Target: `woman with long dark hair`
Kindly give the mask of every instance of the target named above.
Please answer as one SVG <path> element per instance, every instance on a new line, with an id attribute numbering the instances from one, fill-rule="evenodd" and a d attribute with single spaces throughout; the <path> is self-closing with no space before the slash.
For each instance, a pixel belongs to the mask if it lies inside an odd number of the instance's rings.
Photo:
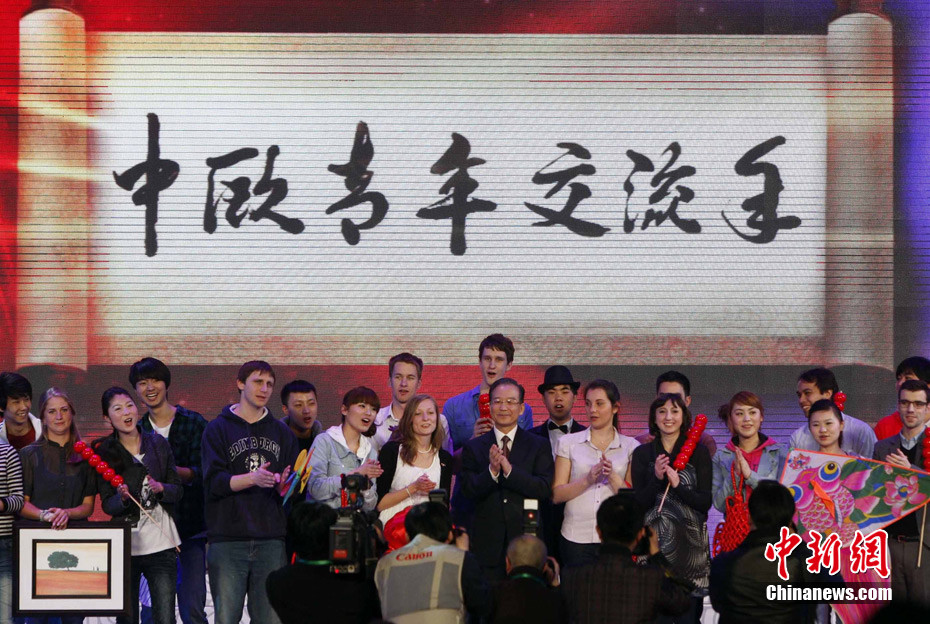
<path id="1" fill-rule="evenodd" d="M 649 430 L 655 439 L 634 449 L 632 463 L 632 484 L 638 501 L 647 509 L 646 524 L 657 534 L 661 552 L 669 562 L 674 575 L 692 582 L 696 587 L 692 594 L 693 606 L 689 612 L 678 618 L 659 621 L 683 623 L 700 622 L 703 598 L 708 592 L 710 563 L 707 527 L 707 513 L 711 505 L 712 469 L 709 451 L 698 443 L 685 469 L 679 471 L 672 466 L 687 439 L 687 431 L 691 425 L 691 413 L 683 398 L 677 394 L 660 394 L 649 408 Z"/>

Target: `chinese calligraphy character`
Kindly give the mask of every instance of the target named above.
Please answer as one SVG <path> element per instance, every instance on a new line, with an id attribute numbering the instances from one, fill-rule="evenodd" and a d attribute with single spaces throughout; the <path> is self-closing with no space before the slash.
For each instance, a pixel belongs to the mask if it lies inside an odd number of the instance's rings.
<path id="1" fill-rule="evenodd" d="M 288 217 L 271 209 L 278 204 L 288 195 L 288 182 L 282 178 L 271 178 L 274 162 L 280 151 L 278 145 L 272 145 L 267 149 L 265 169 L 262 176 L 255 184 L 250 193 L 251 179 L 245 176 L 238 177 L 231 181 L 219 181 L 232 192 L 232 197 L 225 199 L 228 205 L 225 215 L 227 221 L 233 228 L 238 228 L 246 215 L 253 221 L 268 219 L 274 222 L 283 230 L 292 234 L 297 234 L 303 231 L 305 226 L 301 220 Z M 208 176 L 207 193 L 204 216 L 204 230 L 208 233 L 214 233 L 217 227 L 216 210 L 220 201 L 224 199 L 224 191 L 215 198 L 215 175 L 218 170 L 228 168 L 257 156 L 259 152 L 254 148 L 241 148 L 222 156 L 207 158 L 206 163 L 210 170 Z M 268 194 L 267 198 L 255 211 L 240 210 L 253 193 L 257 196 Z"/>
<path id="2" fill-rule="evenodd" d="M 450 219 L 452 226 L 450 249 L 453 255 L 464 255 L 466 248 L 465 227 L 467 215 L 479 212 L 490 212 L 496 210 L 497 204 L 488 200 L 470 199 L 469 195 L 478 188 L 479 183 L 468 175 L 468 168 L 485 164 L 486 161 L 480 158 L 470 158 L 470 142 L 463 136 L 453 132 L 452 144 L 438 161 L 431 168 L 430 172 L 439 176 L 454 170 L 458 170 L 441 186 L 440 194 L 450 193 L 445 198 L 417 211 L 417 217 L 431 220 Z"/>
<path id="3" fill-rule="evenodd" d="M 806 559 L 808 572 L 818 573 L 822 567 L 829 567 L 830 574 L 835 574 L 839 573 L 841 564 L 840 557 L 841 539 L 837 533 L 831 533 L 825 540 L 818 531 L 810 530 L 810 538 L 807 545 L 813 554 Z"/>
<path id="4" fill-rule="evenodd" d="M 158 204 L 160 192 L 173 184 L 179 173 L 179 164 L 174 161 L 160 158 L 159 134 L 160 124 L 158 116 L 150 112 L 147 116 L 148 124 L 148 144 L 146 160 L 132 167 L 121 174 L 113 173 L 116 184 L 127 191 L 132 190 L 140 178 L 145 175 L 145 182 L 131 195 L 134 205 L 139 206 L 144 204 L 146 208 L 145 219 L 145 252 L 147 256 L 154 256 L 157 252 L 157 235 L 155 227 L 158 219 Z"/>
<path id="5" fill-rule="evenodd" d="M 368 202 L 372 207 L 371 217 L 366 221 L 358 225 L 348 218 L 344 218 L 341 223 L 343 237 L 351 245 L 356 245 L 360 240 L 360 231 L 374 228 L 383 220 L 388 211 L 389 205 L 384 195 L 376 192 L 365 192 L 373 175 L 367 168 L 373 158 L 374 150 L 370 137 L 367 124 L 359 122 L 357 127 L 349 162 L 344 165 L 329 164 L 328 170 L 345 178 L 345 187 L 351 192 L 348 196 L 332 205 L 326 211 L 326 215 Z"/>
<path id="6" fill-rule="evenodd" d="M 595 223 L 582 220 L 571 215 L 580 202 L 590 197 L 591 193 L 589 186 L 578 182 L 570 182 L 579 175 L 592 175 L 597 171 L 593 165 L 586 163 L 579 164 L 561 171 L 546 173 L 544 171 L 563 158 L 570 155 L 583 160 L 589 160 L 592 156 L 587 149 L 577 143 L 563 142 L 556 146 L 567 151 L 549 163 L 535 173 L 532 179 L 533 184 L 555 184 L 545 195 L 546 199 L 550 198 L 561 190 L 568 183 L 570 192 L 562 211 L 557 211 L 528 202 L 524 202 L 529 209 L 546 218 L 546 221 L 534 222 L 532 226 L 542 226 L 563 225 L 573 233 L 587 237 L 601 237 L 610 229 Z"/>
<path id="7" fill-rule="evenodd" d="M 781 579 L 786 581 L 789 580 L 786 559 L 802 542 L 802 538 L 796 534 L 790 532 L 787 527 L 782 527 L 780 533 L 780 540 L 774 544 L 767 544 L 764 553 L 765 559 L 772 562 L 778 561 L 778 574 Z"/>
<path id="8" fill-rule="evenodd" d="M 784 136 L 775 136 L 751 149 L 735 163 L 734 169 L 738 175 L 746 177 L 760 175 L 764 175 L 763 192 L 742 202 L 742 209 L 750 213 L 746 225 L 750 228 L 758 231 L 758 234 L 746 234 L 738 230 L 728 218 L 725 213 L 721 212 L 724 219 L 733 231 L 743 239 L 756 244 L 764 244 L 773 241 L 779 230 L 797 228 L 801 223 L 801 219 L 795 216 L 778 217 L 777 212 L 780 194 L 784 190 L 778 166 L 767 162 L 756 162 L 761 158 L 779 146 L 785 144 L 786 140 Z"/>
<path id="9" fill-rule="evenodd" d="M 887 533 L 883 530 L 876 530 L 863 539 L 861 531 L 856 530 L 850 549 L 850 572 L 855 573 L 864 573 L 869 569 L 875 569 L 882 578 L 888 578 L 890 571 L 887 550 Z"/>
<path id="10" fill-rule="evenodd" d="M 646 230 L 653 222 L 658 226 L 668 219 L 681 230 L 690 234 L 701 233 L 701 226 L 696 219 L 686 219 L 677 214 L 679 203 L 688 203 L 695 197 L 694 191 L 689 187 L 676 184 L 677 195 L 670 200 L 669 207 L 664 211 L 657 211 L 651 208 L 647 210 L 641 225 L 641 230 Z M 653 205 L 669 196 L 669 188 L 677 182 L 696 173 L 696 168 L 689 166 L 682 166 L 672 171 L 668 171 L 677 161 L 681 153 L 681 146 L 676 142 L 671 142 L 662 155 L 671 153 L 671 157 L 664 167 L 653 177 L 650 183 L 656 190 L 649 196 L 649 204 Z M 633 150 L 627 150 L 627 156 L 634 162 L 634 167 L 624 183 L 624 189 L 627 194 L 624 217 L 624 232 L 631 233 L 636 225 L 636 219 L 629 216 L 629 201 L 635 189 L 631 179 L 637 172 L 654 172 L 655 166 L 648 157 Z"/>

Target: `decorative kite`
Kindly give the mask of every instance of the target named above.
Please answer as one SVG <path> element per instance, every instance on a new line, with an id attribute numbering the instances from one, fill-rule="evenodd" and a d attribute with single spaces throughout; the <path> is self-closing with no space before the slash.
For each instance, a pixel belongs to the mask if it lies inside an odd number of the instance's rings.
<path id="1" fill-rule="evenodd" d="M 312 468 L 309 461 L 312 454 L 312 449 L 309 455 L 305 448 L 299 454 L 292 471 L 285 482 L 287 489 L 282 501 L 283 506 L 294 492 L 303 493 L 309 478 Z"/>
<path id="2" fill-rule="evenodd" d="M 865 535 L 882 528 L 930 502 L 930 474 L 874 460 L 795 449 L 790 452 L 780 480 L 793 494 L 797 509 L 795 520 L 799 535 L 811 530 L 819 531 L 824 537 L 837 532 L 845 545 L 851 543 L 857 529 Z"/>
<path id="3" fill-rule="evenodd" d="M 817 531 L 825 538 L 832 534 L 840 535 L 844 560 L 849 561 L 850 548 L 857 530 L 867 536 L 930 503 L 930 474 L 875 460 L 796 449 L 790 452 L 780 480 L 792 493 L 797 507 L 795 518 L 798 533 L 808 541 L 808 531 Z M 842 622 L 849 624 L 868 621 L 881 604 L 832 604 Z M 840 572 L 847 583 L 865 583 L 888 586 L 889 579 L 881 577 L 873 568 L 861 573 L 852 573 L 849 565 L 843 565 Z"/>

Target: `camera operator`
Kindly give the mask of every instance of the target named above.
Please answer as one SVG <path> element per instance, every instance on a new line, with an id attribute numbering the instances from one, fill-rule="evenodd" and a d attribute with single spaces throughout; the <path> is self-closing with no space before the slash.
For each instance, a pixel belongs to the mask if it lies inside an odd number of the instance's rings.
<path id="1" fill-rule="evenodd" d="M 596 562 L 563 570 L 561 589 L 569 608 L 572 622 L 583 624 L 595 622 L 630 623 L 656 620 L 659 615 L 677 616 L 687 611 L 691 606 L 690 591 L 684 584 L 667 576 L 668 563 L 660 552 L 656 536 L 644 523 L 645 512 L 632 493 L 621 492 L 606 499 L 599 507 L 596 516 L 596 528 L 601 544 Z M 648 554 L 647 566 L 634 563 L 633 554 Z"/>
<path id="2" fill-rule="evenodd" d="M 377 564 L 375 580 L 380 597 L 383 617 L 397 624 L 453 624 L 464 622 L 466 612 L 483 617 L 488 615 L 490 604 L 488 588 L 476 558 L 468 551 L 468 537 L 466 533 L 455 534 L 448 506 L 432 501 L 412 506 L 405 519 L 405 528 L 411 542 L 385 556 Z"/>
<path id="3" fill-rule="evenodd" d="M 559 567 L 555 559 L 547 556 L 547 550 L 543 541 L 532 535 L 522 535 L 513 539 L 508 546 L 506 556 L 507 578 L 493 589 L 491 624 L 505 624 L 527 622 L 538 624 L 568 624 L 569 618 L 566 604 L 558 589 L 559 582 Z"/>
<path id="4" fill-rule="evenodd" d="M 329 555 L 329 533 L 337 518 L 337 512 L 322 502 L 301 502 L 295 506 L 288 519 L 287 526 L 288 536 L 296 551 L 295 563 L 268 574 L 266 588 L 270 603 L 284 624 L 347 622 L 367 623 L 380 617 L 380 608 L 374 583 L 364 575 L 331 573 Z"/>

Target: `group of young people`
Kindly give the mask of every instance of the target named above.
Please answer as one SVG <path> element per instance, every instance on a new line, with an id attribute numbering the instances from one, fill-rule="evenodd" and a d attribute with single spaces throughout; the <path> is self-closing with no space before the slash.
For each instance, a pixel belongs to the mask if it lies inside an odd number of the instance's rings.
<path id="1" fill-rule="evenodd" d="M 114 431 L 90 445 L 125 481 L 115 488 L 73 450 L 78 439 L 74 405 L 63 390 L 51 387 L 40 397 L 38 417 L 31 414 L 32 389 L 27 379 L 14 373 L 0 374 L 0 467 L 0 624 L 10 621 L 11 533 L 14 516 L 45 522 L 57 530 L 91 515 L 97 493 L 105 513 L 131 523 L 133 614 L 119 621 L 137 622 L 139 578 L 148 580 L 154 622 L 174 622 L 176 598 L 183 622 L 205 622 L 207 568 L 217 624 L 239 623 L 247 596 L 251 622 L 279 622 L 265 586 L 269 574 L 286 565 L 287 508 L 281 502 L 287 478 L 302 448 L 311 451 L 307 498 L 335 509 L 347 504 L 341 482 L 348 473 L 365 477 L 361 504 L 385 525 L 424 502 L 436 488 L 452 491 L 452 511 L 487 582 L 498 583 L 508 577 L 507 546 L 526 531 L 524 511 L 538 505 L 542 536 L 549 552 L 564 566 L 594 566 L 602 554 L 597 512 L 604 500 L 629 489 L 643 508 L 671 574 L 689 585 L 692 597 L 690 611 L 668 621 L 698 622 L 710 580 L 707 515 L 712 504 L 722 511 L 736 475 L 742 475 L 748 496 L 762 481 L 779 479 L 789 448 L 851 454 L 917 468 L 928 413 L 930 361 L 917 357 L 904 360 L 897 369 L 899 409 L 876 427 L 887 439 L 878 445 L 872 427 L 843 413 L 832 400 L 839 388 L 833 373 L 823 367 L 803 372 L 798 378 L 796 395 L 808 421 L 784 445 L 763 434 L 764 408 L 757 394 L 738 392 L 719 412 L 731 435 L 723 448 L 705 433 L 683 469 L 673 466 L 692 423 L 690 381 L 675 370 L 659 376 L 648 416 L 648 432 L 634 438 L 619 431 L 620 393 L 614 382 L 590 380 L 582 391 L 589 427 L 574 421 L 572 413 L 581 384 L 564 365 L 549 367 L 538 389 L 549 416 L 536 428 L 521 384 L 506 375 L 514 360 L 513 342 L 495 333 L 479 344 L 480 384 L 444 402 L 418 393 L 423 373 L 423 360 L 407 352 L 388 361 L 392 398 L 383 408 L 375 390 L 361 386 L 344 393 L 340 423 L 323 430 L 318 420 L 316 388 L 305 380 L 290 381 L 280 392 L 284 418 L 279 420 L 266 408 L 277 382 L 271 366 L 261 360 L 244 363 L 236 377 L 240 399 L 208 423 L 201 415 L 167 401 L 171 372 L 161 361 L 148 357 L 132 365 L 128 379 L 134 391 L 112 387 L 101 396 L 101 411 Z M 911 562 L 919 549 L 917 521 L 909 515 L 890 527 L 894 595 L 930 603 L 930 579 Z"/>

